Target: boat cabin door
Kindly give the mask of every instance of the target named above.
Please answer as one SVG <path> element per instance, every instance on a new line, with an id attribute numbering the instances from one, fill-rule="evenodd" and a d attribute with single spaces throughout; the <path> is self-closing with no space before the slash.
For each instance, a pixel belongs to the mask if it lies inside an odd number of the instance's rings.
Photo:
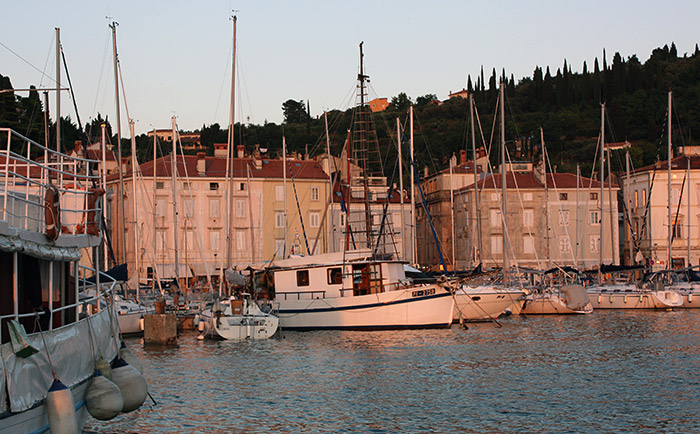
<path id="1" fill-rule="evenodd" d="M 353 265 L 353 295 L 355 296 L 379 293 L 383 291 L 381 283 L 382 282 L 380 268 L 380 264 L 360 264 L 356 265 Z"/>

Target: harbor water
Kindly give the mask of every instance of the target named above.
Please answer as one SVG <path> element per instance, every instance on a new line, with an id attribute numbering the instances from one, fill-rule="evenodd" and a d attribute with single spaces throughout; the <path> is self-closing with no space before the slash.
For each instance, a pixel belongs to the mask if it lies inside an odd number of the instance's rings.
<path id="1" fill-rule="evenodd" d="M 406 433 L 445 432 L 504 433 L 510 432 L 553 433 L 611 432 L 622 433 L 700 433 L 700 310 L 676 311 L 597 311 L 590 315 L 508 317 L 497 323 L 470 324 L 468 331 L 456 326 L 443 330 L 282 332 L 282 337 L 259 341 L 198 341 L 194 333 L 181 334 L 178 347 L 144 347 L 139 337 L 125 340 L 134 354 L 142 360 L 151 393 L 158 405 L 148 400 L 141 409 L 108 422 L 90 420 L 84 431 L 104 433 L 202 433 L 225 432 L 258 433 L 294 432 L 319 433 Z"/>

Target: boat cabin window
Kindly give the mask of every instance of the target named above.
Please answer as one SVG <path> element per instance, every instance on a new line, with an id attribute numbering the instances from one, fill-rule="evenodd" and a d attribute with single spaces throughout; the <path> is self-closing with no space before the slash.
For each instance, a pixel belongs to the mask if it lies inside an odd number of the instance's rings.
<path id="1" fill-rule="evenodd" d="M 342 284 L 342 269 L 339 267 L 335 268 L 330 268 L 327 270 L 328 276 L 328 284 L 334 285 L 335 284 Z"/>
<path id="2" fill-rule="evenodd" d="M 295 273 L 297 273 L 297 286 L 300 287 L 305 286 L 309 286 L 309 271 L 307 270 L 299 270 Z"/>
<path id="3" fill-rule="evenodd" d="M 383 292 L 380 269 L 380 265 L 361 264 L 359 265 L 353 265 L 353 295 L 357 296 L 362 295 L 373 294 Z"/>

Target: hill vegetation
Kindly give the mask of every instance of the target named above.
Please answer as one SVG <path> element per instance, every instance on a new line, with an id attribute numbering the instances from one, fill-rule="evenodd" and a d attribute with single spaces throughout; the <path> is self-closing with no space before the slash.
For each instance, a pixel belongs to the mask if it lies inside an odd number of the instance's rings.
<path id="1" fill-rule="evenodd" d="M 548 67 L 536 67 L 531 76 L 518 79 L 493 69 L 487 78 L 482 70 L 478 77 L 467 77 L 467 88 L 474 96 L 483 136 L 487 143 L 498 138 L 498 132 L 491 138 L 498 93 L 498 83 L 502 81 L 506 87 L 506 135 L 511 159 L 539 160 L 539 128 L 542 127 L 551 163 L 560 171 L 574 172 L 579 164 L 584 175 L 590 174 L 600 131 L 601 102 L 606 103 L 606 142 L 629 140 L 634 145 L 630 151 L 634 167 L 650 164 L 666 155 L 666 116 L 668 91 L 673 90 L 673 134 L 675 147 L 693 144 L 692 131 L 700 131 L 700 52 L 697 46 L 692 54 L 679 55 L 674 44 L 653 50 L 647 61 L 641 62 L 635 54 L 626 58 L 615 52 L 609 65 L 604 54 L 600 63 L 596 58 L 592 67 L 584 62 L 581 72 L 573 72 L 567 61 L 554 72 Z M 389 108 L 374 115 L 381 153 L 385 162 L 395 159 L 396 117 L 405 124 L 409 105 L 415 106 L 416 161 L 419 169 L 426 165 L 432 171 L 447 167 L 449 156 L 463 149 L 471 149 L 468 104 L 464 98 L 453 98 L 441 103 L 431 94 L 412 98 L 402 93 L 391 98 Z M 281 124 L 245 125 L 235 124 L 235 142 L 246 145 L 249 150 L 255 145 L 268 149 L 274 154 L 279 152 L 283 134 L 291 151 L 314 155 L 325 152 L 325 134 L 324 117 L 310 118 L 305 101 L 289 99 L 281 105 L 286 120 Z M 36 90 L 25 97 L 0 92 L 0 126 L 13 128 L 40 143 L 44 141 L 42 103 Z M 353 119 L 353 109 L 330 111 L 328 117 L 332 153 L 339 154 Z M 227 142 L 227 129 L 213 123 L 200 129 L 202 144 L 213 154 L 213 143 Z M 69 116 L 62 119 L 63 143 L 71 144 L 81 138 L 81 132 Z M 151 142 L 144 134 L 137 138 L 138 157 L 149 160 Z M 84 128 L 91 141 L 100 137 L 99 125 L 107 120 L 99 116 Z M 10 78 L 0 75 L 0 89 L 11 89 Z M 623 158 L 613 158 L 613 170 L 620 170 Z M 131 149 L 126 140 L 122 139 L 124 155 Z"/>

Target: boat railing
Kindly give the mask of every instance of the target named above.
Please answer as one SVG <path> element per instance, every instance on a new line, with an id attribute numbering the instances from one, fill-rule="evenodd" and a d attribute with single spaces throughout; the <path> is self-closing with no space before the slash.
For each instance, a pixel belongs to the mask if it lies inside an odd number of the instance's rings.
<path id="1" fill-rule="evenodd" d="M 284 292 L 276 292 L 275 296 L 278 298 L 283 296 L 285 301 L 291 299 L 295 299 L 290 297 L 296 296 L 296 300 L 302 300 L 302 295 L 307 295 L 310 297 L 303 299 L 308 299 L 325 298 L 326 290 L 319 290 L 317 291 L 306 291 Z M 320 294 L 320 296 L 315 296 L 316 294 Z"/>
<path id="2" fill-rule="evenodd" d="M 62 224 L 62 233 L 77 234 L 84 230 L 86 215 L 89 211 L 99 212 L 99 205 L 95 201 L 95 208 L 88 208 L 88 195 L 91 194 L 90 187 L 100 179 L 99 174 L 89 174 L 88 165 L 98 165 L 98 161 L 65 154 L 48 148 L 8 128 L 0 128 L 0 200 L 2 204 L 0 217 L 13 227 L 35 232 L 44 232 L 46 223 L 43 217 L 45 208 L 44 199 L 49 185 L 55 186 L 59 192 Z M 23 151 L 22 155 L 14 150 L 21 147 Z"/>

